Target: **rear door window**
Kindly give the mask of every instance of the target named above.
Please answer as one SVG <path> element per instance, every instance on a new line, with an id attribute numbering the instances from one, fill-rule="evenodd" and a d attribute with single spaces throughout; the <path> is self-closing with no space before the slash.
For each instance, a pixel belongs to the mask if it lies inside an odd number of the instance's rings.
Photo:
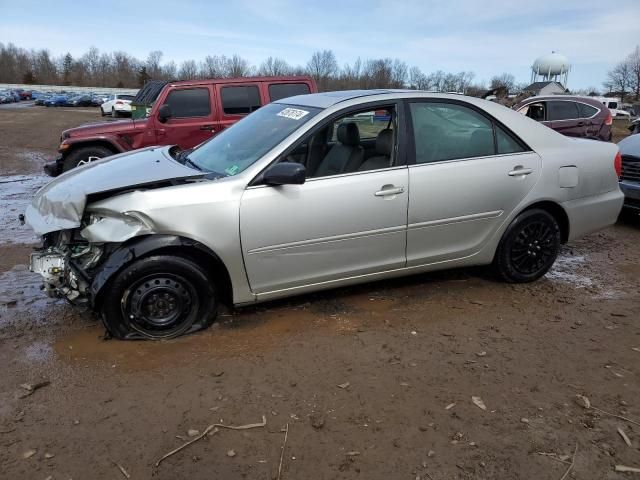
<path id="1" fill-rule="evenodd" d="M 164 103 L 170 106 L 172 117 L 175 118 L 204 117 L 209 115 L 211 111 L 209 92 L 209 88 L 194 88 L 190 89 L 172 90 L 168 95 Z"/>
<path id="2" fill-rule="evenodd" d="M 580 113 L 579 115 L 577 104 L 571 101 L 552 101 L 548 102 L 547 101 L 549 110 L 548 114 L 549 120 L 553 121 L 557 121 L 575 119 L 580 118 Z"/>
<path id="3" fill-rule="evenodd" d="M 283 98 L 299 95 L 309 94 L 310 90 L 308 85 L 303 83 L 287 83 L 285 84 L 272 84 L 268 86 L 270 100 L 273 102 Z"/>
<path id="4" fill-rule="evenodd" d="M 495 130 L 497 149 L 497 153 L 500 155 L 517 153 L 526 151 L 522 144 L 514 138 L 502 128 L 498 125 L 495 125 Z"/>
<path id="5" fill-rule="evenodd" d="M 428 163 L 449 160 L 488 156 L 496 154 L 492 121 L 468 107 L 456 104 L 448 103 L 424 102 L 426 103 L 410 103 L 410 109 L 413 125 L 416 163 Z"/>
<path id="6" fill-rule="evenodd" d="M 579 103 L 576 105 L 578 105 L 580 113 L 580 117 L 583 118 L 590 118 L 594 116 L 598 111 L 598 109 L 592 106 L 583 103 Z"/>
<path id="7" fill-rule="evenodd" d="M 246 115 L 260 108 L 261 104 L 260 95 L 258 86 L 252 85 L 247 85 L 243 86 L 226 86 L 221 88 L 221 97 L 223 110 L 226 115 Z"/>

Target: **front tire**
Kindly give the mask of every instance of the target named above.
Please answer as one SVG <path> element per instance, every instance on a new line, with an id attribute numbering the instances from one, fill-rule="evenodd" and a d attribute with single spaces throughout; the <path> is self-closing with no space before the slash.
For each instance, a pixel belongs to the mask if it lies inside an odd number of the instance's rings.
<path id="1" fill-rule="evenodd" d="M 112 336 L 121 339 L 163 339 L 172 338 L 206 328 L 215 320 L 217 313 L 217 293 L 212 281 L 207 272 L 196 263 L 187 258 L 170 255 L 157 255 L 138 260 L 119 272 L 106 288 L 100 312 L 105 327 Z"/>
<path id="2" fill-rule="evenodd" d="M 65 172 L 83 164 L 89 163 L 96 160 L 113 155 L 115 153 L 108 148 L 96 145 L 97 146 L 92 146 L 82 147 L 72 151 L 64 158 L 62 171 Z"/>
<path id="3" fill-rule="evenodd" d="M 519 214 L 508 227 L 502 238 L 495 255 L 493 266 L 497 274 L 502 280 L 512 283 L 525 283 L 535 281 L 547 273 L 557 258 L 561 242 L 561 232 L 557 221 L 550 213 L 541 209 L 532 209 Z"/>
<path id="4" fill-rule="evenodd" d="M 101 116 L 103 117 L 107 115 L 106 114 L 103 109 L 104 108 L 100 107 Z"/>

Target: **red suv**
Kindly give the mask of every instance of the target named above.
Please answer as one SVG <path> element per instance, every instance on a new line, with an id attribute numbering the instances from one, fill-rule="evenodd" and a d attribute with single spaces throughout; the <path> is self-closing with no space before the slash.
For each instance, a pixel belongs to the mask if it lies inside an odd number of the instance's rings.
<path id="1" fill-rule="evenodd" d="M 194 147 L 267 103 L 287 97 L 318 92 L 313 78 L 304 76 L 285 77 L 260 77 L 183 81 L 167 83 L 157 96 L 147 118 L 89 124 L 63 131 L 59 148 L 60 155 L 55 162 L 45 166 L 45 171 L 53 177 L 82 164 L 118 153 L 155 145 L 178 145 L 182 150 Z"/>
<path id="2" fill-rule="evenodd" d="M 612 136 L 611 128 L 612 122 L 612 115 L 608 108 L 599 101 L 588 97 L 560 95 L 550 96 L 530 97 L 517 104 L 512 108 L 523 114 L 546 125 L 564 135 L 610 141 Z"/>

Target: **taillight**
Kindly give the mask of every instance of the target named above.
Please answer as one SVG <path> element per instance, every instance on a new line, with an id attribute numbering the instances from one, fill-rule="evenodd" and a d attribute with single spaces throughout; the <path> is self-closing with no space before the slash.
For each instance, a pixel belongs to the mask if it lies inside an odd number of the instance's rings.
<path id="1" fill-rule="evenodd" d="M 115 103 L 116 105 L 120 105 L 124 104 L 124 102 L 120 101 L 116 101 Z"/>
<path id="2" fill-rule="evenodd" d="M 613 122 L 613 118 L 611 112 L 609 111 L 605 120 L 604 124 L 608 126 L 611 126 Z"/>
<path id="3" fill-rule="evenodd" d="M 620 152 L 618 152 L 614 160 L 614 168 L 618 178 L 622 177 L 622 157 Z"/>

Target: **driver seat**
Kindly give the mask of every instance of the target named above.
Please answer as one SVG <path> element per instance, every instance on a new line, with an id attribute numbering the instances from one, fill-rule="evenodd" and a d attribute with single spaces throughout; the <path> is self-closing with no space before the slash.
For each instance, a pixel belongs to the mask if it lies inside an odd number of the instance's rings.
<path id="1" fill-rule="evenodd" d="M 346 122 L 339 125 L 337 131 L 337 142 L 331 149 L 321 162 L 314 174 L 314 177 L 321 177 L 357 171 L 363 161 L 364 155 L 364 151 L 360 144 L 359 130 L 356 124 L 352 122 Z"/>

